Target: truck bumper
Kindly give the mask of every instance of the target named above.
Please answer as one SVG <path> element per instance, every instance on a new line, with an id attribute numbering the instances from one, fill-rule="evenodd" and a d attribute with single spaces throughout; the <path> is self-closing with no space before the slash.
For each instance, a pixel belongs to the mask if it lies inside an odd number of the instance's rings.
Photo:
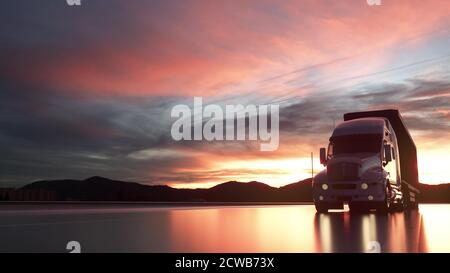
<path id="1" fill-rule="evenodd" d="M 313 199 L 316 204 L 321 204 L 329 208 L 342 208 L 344 203 L 363 203 L 367 204 L 384 202 L 386 197 L 386 186 L 381 182 L 376 182 L 368 183 L 368 189 L 362 189 L 360 185 L 364 182 L 357 181 L 355 182 L 335 182 L 327 184 L 329 188 L 326 190 L 322 189 L 321 185 L 315 185 L 313 192 Z"/>

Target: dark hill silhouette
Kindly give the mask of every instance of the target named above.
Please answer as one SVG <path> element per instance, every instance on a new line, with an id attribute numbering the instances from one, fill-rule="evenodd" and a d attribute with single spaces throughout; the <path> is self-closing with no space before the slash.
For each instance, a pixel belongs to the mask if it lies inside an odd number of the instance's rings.
<path id="1" fill-rule="evenodd" d="M 220 184 L 208 189 L 177 189 L 167 186 L 155 185 L 157 186 L 143 185 L 138 183 L 113 180 L 102 177 L 95 176 L 84 180 L 46 180 L 34 182 L 21 188 L 21 190 L 43 190 L 56 193 L 56 197 L 58 201 L 76 200 L 79 201 L 151 201 L 184 202 L 200 201 L 209 202 L 248 202 L 287 201 L 291 202 L 300 201 L 310 201 L 311 197 L 311 181 L 309 179 L 292 184 L 287 187 L 275 188 L 263 183 L 254 181 L 245 183 L 241 182 L 232 181 Z"/>
<path id="2" fill-rule="evenodd" d="M 157 199 L 164 200 L 170 198 L 170 197 L 176 189 L 166 186 L 156 185 L 158 186 L 148 186 L 133 182 L 127 182 L 109 179 L 103 177 L 95 176 L 84 180 L 47 180 L 35 182 L 20 188 L 24 190 L 44 190 L 52 192 L 55 192 L 58 200 L 71 200 L 94 201 L 118 201 L 122 200 L 133 201 L 138 201 L 148 199 Z"/>
<path id="3" fill-rule="evenodd" d="M 284 186 L 279 188 L 278 191 L 279 191 L 279 195 L 283 200 L 288 201 L 297 201 L 312 202 L 312 186 L 311 179 L 305 179 L 305 180 L 290 184 Z"/>
<path id="4" fill-rule="evenodd" d="M 229 181 L 215 186 L 211 188 L 206 190 L 205 195 L 205 199 L 209 201 L 232 201 L 236 202 L 255 201 L 260 201 L 264 200 L 271 201 L 276 201 L 276 191 L 277 189 L 266 184 L 254 181 L 246 183 L 233 181 Z"/>
<path id="5" fill-rule="evenodd" d="M 272 187 L 263 183 L 254 181 L 245 183 L 233 181 L 223 183 L 208 189 L 176 189 L 168 186 L 160 185 L 145 185 L 133 182 L 127 182 L 109 179 L 103 177 L 96 176 L 83 180 L 47 180 L 34 182 L 23 187 L 21 190 L 42 190 L 55 193 L 57 201 L 143 201 L 166 202 L 285 202 L 311 202 L 312 191 L 311 186 L 311 179 L 307 179 L 278 188 Z M 450 202 L 450 184 L 432 185 L 421 184 L 420 189 L 422 193 L 419 201 L 428 203 L 439 202 Z"/>

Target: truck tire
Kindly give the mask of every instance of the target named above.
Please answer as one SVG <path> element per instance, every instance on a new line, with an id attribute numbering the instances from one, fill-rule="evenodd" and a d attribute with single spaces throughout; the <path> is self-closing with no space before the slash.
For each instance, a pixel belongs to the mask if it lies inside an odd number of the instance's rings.
<path id="1" fill-rule="evenodd" d="M 403 203 L 403 202 L 399 203 L 394 203 L 390 204 L 389 209 L 390 212 L 402 212 L 405 208 L 404 204 Z"/>
<path id="2" fill-rule="evenodd" d="M 349 202 L 349 208 L 351 213 L 365 213 L 369 211 L 370 210 L 368 206 L 364 204 L 356 203 L 351 202 L 350 204 Z"/>
<path id="3" fill-rule="evenodd" d="M 389 205 L 387 201 L 383 202 L 380 202 L 376 209 L 376 212 L 384 214 L 389 212 L 390 211 L 389 209 Z"/>
<path id="4" fill-rule="evenodd" d="M 385 193 L 385 200 L 379 203 L 376 207 L 376 211 L 379 213 L 388 213 L 390 210 L 390 192 L 389 181 L 387 181 Z"/>
<path id="5" fill-rule="evenodd" d="M 418 203 L 416 202 L 409 202 L 408 206 L 405 206 L 405 209 L 412 210 L 417 210 L 418 208 Z"/>
<path id="6" fill-rule="evenodd" d="M 328 208 L 323 205 L 319 204 L 315 204 L 315 206 L 317 213 L 326 213 L 328 212 Z"/>

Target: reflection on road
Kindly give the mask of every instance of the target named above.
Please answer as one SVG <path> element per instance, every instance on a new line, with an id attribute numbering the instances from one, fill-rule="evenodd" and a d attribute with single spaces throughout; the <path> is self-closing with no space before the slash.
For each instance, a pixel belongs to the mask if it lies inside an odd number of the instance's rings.
<path id="1" fill-rule="evenodd" d="M 417 211 L 412 211 L 408 213 L 395 213 L 386 215 L 372 214 L 354 214 L 347 212 L 335 212 L 327 214 L 316 214 L 314 224 L 314 233 L 317 244 L 316 252 L 370 252 L 371 242 L 378 242 L 382 252 L 427 252 L 427 246 L 425 238 L 424 227 L 421 214 Z"/>
<path id="2" fill-rule="evenodd" d="M 174 251 L 199 252 L 380 252 L 450 252 L 450 237 L 448 233 L 450 229 L 450 205 L 421 205 L 420 210 L 400 213 L 382 214 L 371 213 L 363 214 L 354 214 L 347 211 L 335 211 L 325 214 L 316 214 L 313 206 L 278 206 L 260 207 L 218 208 L 187 210 L 174 210 L 170 212 L 171 247 Z"/>
<path id="3" fill-rule="evenodd" d="M 406 213 L 380 214 L 352 214 L 348 210 L 332 212 L 325 214 L 316 214 L 313 205 L 263 205 L 259 206 L 224 206 L 168 207 L 140 206 L 134 207 L 96 206 L 58 209 L 54 206 L 44 206 L 25 211 L 22 207 L 3 207 L 0 211 L 0 252 L 66 252 L 66 246 L 69 241 L 79 241 L 84 252 L 366 252 L 370 250 L 374 252 L 450 252 L 450 205 L 421 205 L 419 210 Z"/>

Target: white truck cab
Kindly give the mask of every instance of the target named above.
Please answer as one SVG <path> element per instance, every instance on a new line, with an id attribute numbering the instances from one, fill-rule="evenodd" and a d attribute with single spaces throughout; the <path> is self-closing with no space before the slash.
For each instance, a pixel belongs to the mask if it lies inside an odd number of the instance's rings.
<path id="1" fill-rule="evenodd" d="M 343 122 L 335 128 L 329 140 L 328 149 L 320 148 L 320 162 L 327 167 L 313 178 L 313 198 L 317 212 L 326 212 L 330 209 L 342 209 L 345 203 L 349 205 L 351 211 L 365 211 L 374 209 L 378 211 L 402 210 L 405 205 L 402 187 L 402 176 L 401 172 L 399 147 L 396 134 L 388 118 L 384 117 L 372 117 L 368 116 L 351 119 Z M 403 186 L 408 189 L 408 185 Z"/>

